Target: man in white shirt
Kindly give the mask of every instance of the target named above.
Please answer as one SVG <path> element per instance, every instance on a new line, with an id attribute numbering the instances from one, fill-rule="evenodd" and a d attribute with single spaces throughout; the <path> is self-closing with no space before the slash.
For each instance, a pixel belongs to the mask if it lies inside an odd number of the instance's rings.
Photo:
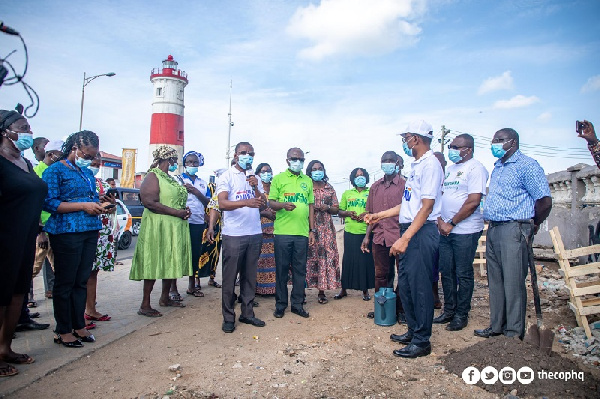
<path id="1" fill-rule="evenodd" d="M 236 145 L 234 158 L 235 164 L 220 176 L 217 182 L 217 194 L 219 209 L 223 215 L 222 246 L 223 259 L 222 264 L 222 305 L 223 321 L 222 330 L 227 333 L 232 333 L 235 329 L 234 292 L 236 276 L 239 271 L 240 280 L 241 314 L 239 318 L 240 322 L 260 327 L 265 326 L 265 322 L 255 317 L 253 309 L 253 303 L 255 296 L 257 266 L 262 243 L 262 234 L 260 218 L 260 208 L 264 209 L 266 202 L 261 181 L 253 174 L 246 176 L 246 170 L 252 171 L 251 167 L 255 153 L 251 144 L 247 142 L 241 142 Z"/>
<path id="2" fill-rule="evenodd" d="M 462 330 L 468 323 L 468 315 L 474 287 L 474 272 L 472 266 L 476 251 L 484 226 L 484 219 L 479 207 L 482 199 L 486 192 L 486 184 L 489 174 L 483 165 L 473 158 L 474 140 L 472 136 L 467 134 L 461 134 L 454 139 L 449 146 L 448 158 L 455 164 L 448 166 L 443 186 L 442 207 L 441 215 L 438 219 L 438 228 L 440 233 L 439 254 L 439 261 L 444 297 L 444 308 L 443 313 L 434 319 L 434 323 L 442 324 L 449 323 L 445 330 L 454 331 Z"/>

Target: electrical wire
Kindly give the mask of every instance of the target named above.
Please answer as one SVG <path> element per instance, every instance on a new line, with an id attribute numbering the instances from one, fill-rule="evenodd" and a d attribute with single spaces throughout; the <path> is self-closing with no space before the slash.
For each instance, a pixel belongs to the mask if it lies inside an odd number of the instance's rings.
<path id="1" fill-rule="evenodd" d="M 28 84 L 23 79 L 28 71 L 28 50 L 25 42 L 22 36 L 18 35 L 23 45 L 25 57 L 25 64 L 23 73 L 19 75 L 11 63 L 7 59 L 17 51 L 15 49 L 5 57 L 0 60 L 0 64 L 6 64 L 10 69 L 14 75 L 4 80 L 3 85 L 9 86 L 21 83 L 30 100 L 30 105 L 27 106 L 24 111 L 24 115 L 29 118 L 35 117 L 39 109 L 39 97 L 36 91 Z M 28 114 L 28 110 L 35 106 L 35 110 L 32 114 Z"/>

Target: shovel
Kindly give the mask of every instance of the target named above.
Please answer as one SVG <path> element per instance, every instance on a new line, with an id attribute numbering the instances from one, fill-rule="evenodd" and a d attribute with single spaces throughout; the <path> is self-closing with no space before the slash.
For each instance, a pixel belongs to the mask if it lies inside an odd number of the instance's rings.
<path id="1" fill-rule="evenodd" d="M 531 281 L 534 298 L 534 303 L 536 314 L 537 323 L 529 326 L 524 339 L 525 341 L 534 346 L 539 348 L 542 353 L 547 354 L 551 354 L 552 346 L 554 340 L 555 334 L 552 330 L 545 327 L 543 323 L 539 291 L 537 281 L 537 274 L 534 261 L 533 248 L 533 229 L 529 237 L 526 238 L 528 249 L 529 265 L 531 277 Z"/>

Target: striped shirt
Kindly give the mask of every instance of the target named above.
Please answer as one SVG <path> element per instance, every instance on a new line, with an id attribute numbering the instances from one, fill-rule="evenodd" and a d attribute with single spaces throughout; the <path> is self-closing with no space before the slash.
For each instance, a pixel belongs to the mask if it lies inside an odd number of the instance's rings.
<path id="1" fill-rule="evenodd" d="M 506 162 L 496 161 L 491 176 L 488 195 L 484 205 L 484 219 L 490 221 L 505 221 L 530 219 L 534 217 L 534 205 L 537 200 L 550 195 L 550 190 L 544 171 L 537 161 L 517 150 Z"/>

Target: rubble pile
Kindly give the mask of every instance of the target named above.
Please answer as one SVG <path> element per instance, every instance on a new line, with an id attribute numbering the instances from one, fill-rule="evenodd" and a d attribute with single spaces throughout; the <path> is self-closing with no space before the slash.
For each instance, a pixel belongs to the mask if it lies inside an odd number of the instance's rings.
<path id="1" fill-rule="evenodd" d="M 586 363 L 596 366 L 600 366 L 600 321 L 590 324 L 592 335 L 591 339 L 586 337 L 584 329 L 581 327 L 567 328 L 561 325 L 557 328 L 556 335 L 558 342 L 560 342 L 567 351 L 572 352 L 574 356 L 579 357 Z"/>

